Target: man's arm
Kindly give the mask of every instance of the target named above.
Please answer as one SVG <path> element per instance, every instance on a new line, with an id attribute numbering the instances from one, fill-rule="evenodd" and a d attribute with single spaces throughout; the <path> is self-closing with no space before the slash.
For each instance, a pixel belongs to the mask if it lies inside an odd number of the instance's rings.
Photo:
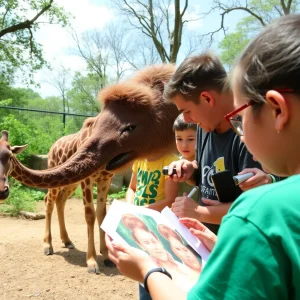
<path id="1" fill-rule="evenodd" d="M 186 196 L 176 197 L 174 204 L 173 202 L 172 207 L 172 212 L 179 217 L 187 217 L 196 219 L 201 222 L 215 224 L 220 224 L 224 215 L 226 215 L 232 203 L 224 203 L 220 204 L 218 201 L 210 200 L 205 200 L 212 203 L 205 203 L 211 206 L 200 206 L 192 199 Z"/>

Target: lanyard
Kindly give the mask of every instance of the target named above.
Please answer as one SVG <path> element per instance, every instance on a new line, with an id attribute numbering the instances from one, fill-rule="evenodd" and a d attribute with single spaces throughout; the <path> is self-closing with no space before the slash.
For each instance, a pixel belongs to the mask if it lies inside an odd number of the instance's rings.
<path id="1" fill-rule="evenodd" d="M 204 152 L 208 139 L 208 138 L 210 134 L 210 131 L 205 137 L 203 144 L 201 148 L 199 159 L 198 165 L 199 175 L 200 176 L 197 176 L 198 181 L 197 179 L 196 184 L 198 186 L 200 186 L 200 185 L 202 181 L 202 169 L 201 165 L 202 159 Z"/>

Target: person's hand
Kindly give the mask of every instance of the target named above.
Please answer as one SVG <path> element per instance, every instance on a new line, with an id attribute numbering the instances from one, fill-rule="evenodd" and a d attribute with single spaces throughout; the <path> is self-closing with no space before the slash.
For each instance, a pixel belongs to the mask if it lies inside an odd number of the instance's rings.
<path id="1" fill-rule="evenodd" d="M 189 198 L 188 198 L 186 193 L 184 193 L 184 195 L 180 197 L 176 197 L 174 202 L 173 203 L 171 208 L 174 214 L 178 217 L 184 217 L 197 218 L 198 216 L 197 210 L 198 206 L 198 205 L 193 199 Z"/>
<path id="2" fill-rule="evenodd" d="M 251 177 L 245 181 L 238 185 L 244 191 L 246 191 L 255 187 L 259 187 L 258 186 L 270 183 L 272 183 L 272 180 L 270 176 L 261 170 L 256 168 L 247 168 L 242 171 L 243 172 L 237 173 L 240 175 L 251 172 L 255 175 Z"/>
<path id="3" fill-rule="evenodd" d="M 214 247 L 217 240 L 217 236 L 205 226 L 200 222 L 194 219 L 188 218 L 181 218 L 179 221 L 187 227 L 193 235 L 195 235 L 208 250 L 211 251 Z"/>
<path id="4" fill-rule="evenodd" d="M 183 159 L 178 161 L 172 162 L 169 166 L 169 178 L 174 181 L 177 182 L 184 182 L 192 177 L 194 170 L 198 168 L 196 161 L 191 162 L 187 160 Z M 172 172 L 174 168 L 176 168 L 177 174 L 173 175 L 172 176 Z"/>
<path id="5" fill-rule="evenodd" d="M 150 256 L 143 251 L 129 246 L 125 244 L 114 241 L 113 242 L 109 236 L 106 233 L 105 238 L 106 245 L 108 249 L 109 258 L 112 262 L 116 264 L 117 267 L 121 274 L 134 280 L 138 281 L 142 283 L 147 272 L 152 269 L 158 267 L 154 262 L 150 257 Z"/>
<path id="6" fill-rule="evenodd" d="M 201 198 L 201 201 L 208 206 L 213 206 L 222 205 L 222 204 L 221 202 L 217 200 L 213 200 L 204 198 Z"/>

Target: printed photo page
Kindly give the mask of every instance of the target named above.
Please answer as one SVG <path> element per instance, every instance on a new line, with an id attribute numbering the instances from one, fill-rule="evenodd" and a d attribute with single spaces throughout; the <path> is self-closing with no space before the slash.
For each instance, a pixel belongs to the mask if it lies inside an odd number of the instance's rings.
<path id="1" fill-rule="evenodd" d="M 174 282 L 187 291 L 196 283 L 209 255 L 207 250 L 196 237 L 192 235 L 188 229 L 182 224 L 178 220 L 171 210 L 167 207 L 160 213 L 156 211 L 126 203 L 118 200 L 114 200 L 101 226 L 102 229 L 114 240 L 126 243 L 147 253 L 157 265 L 166 268 L 171 274 Z"/>

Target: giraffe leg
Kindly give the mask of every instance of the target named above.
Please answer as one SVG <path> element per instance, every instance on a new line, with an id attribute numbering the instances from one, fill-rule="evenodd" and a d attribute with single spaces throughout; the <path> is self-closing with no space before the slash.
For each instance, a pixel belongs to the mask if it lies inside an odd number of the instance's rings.
<path id="1" fill-rule="evenodd" d="M 46 210 L 46 214 L 45 212 L 46 218 L 44 241 L 44 247 L 43 245 L 45 255 L 53 255 L 52 237 L 51 232 L 51 222 L 52 214 L 56 198 L 58 191 L 57 189 L 49 189 L 44 199 Z"/>
<path id="2" fill-rule="evenodd" d="M 85 219 L 87 224 L 88 238 L 88 246 L 86 258 L 88 270 L 89 273 L 94 273 L 99 274 L 100 272 L 99 267 L 96 260 L 96 254 L 94 236 L 94 227 L 96 216 L 93 200 L 93 185 L 90 179 L 91 178 L 88 178 L 81 182 L 81 186 L 83 191 L 83 199 L 85 211 Z"/>
<path id="3" fill-rule="evenodd" d="M 111 179 L 104 178 L 107 180 L 102 180 L 97 182 L 97 207 L 96 212 L 100 236 L 100 252 L 102 255 L 104 263 L 104 265 L 110 267 L 114 267 L 115 265 L 108 257 L 108 250 L 106 246 L 105 239 L 105 234 L 103 230 L 100 227 L 106 214 L 106 203 L 107 195 L 111 181 Z"/>
<path id="4" fill-rule="evenodd" d="M 76 189 L 77 185 L 71 185 L 73 186 L 69 186 L 61 188 L 56 201 L 56 205 L 58 218 L 60 231 L 60 237 L 66 248 L 70 249 L 74 249 L 75 247 L 71 240 L 70 239 L 67 232 L 65 222 L 65 214 L 64 216 L 65 205 L 67 200 L 73 193 Z"/>

